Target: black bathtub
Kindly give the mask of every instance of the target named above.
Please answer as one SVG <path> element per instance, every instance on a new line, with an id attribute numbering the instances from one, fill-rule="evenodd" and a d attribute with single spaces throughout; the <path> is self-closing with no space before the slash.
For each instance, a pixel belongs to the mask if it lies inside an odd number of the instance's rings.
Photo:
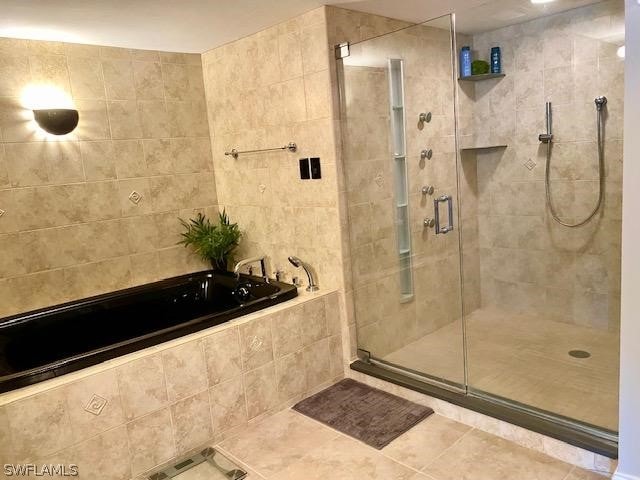
<path id="1" fill-rule="evenodd" d="M 260 278 L 242 275 L 239 281 L 231 274 L 208 271 L 177 277 L 154 283 L 10 317 L 0 319 L 0 392 L 5 392 L 61 375 L 210 327 L 224 323 L 232 319 L 296 297 L 297 293 L 295 286 L 274 281 L 267 283 Z"/>

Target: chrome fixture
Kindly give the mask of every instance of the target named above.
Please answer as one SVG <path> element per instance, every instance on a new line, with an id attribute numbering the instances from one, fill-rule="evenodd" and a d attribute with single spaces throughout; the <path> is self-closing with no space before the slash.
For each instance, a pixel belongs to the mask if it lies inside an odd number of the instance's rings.
<path id="1" fill-rule="evenodd" d="M 423 221 L 423 225 L 428 228 L 433 228 L 435 225 L 435 220 L 431 218 L 425 218 Z"/>
<path id="2" fill-rule="evenodd" d="M 427 186 L 423 186 L 421 190 L 421 193 L 426 196 L 427 195 L 432 195 L 434 192 L 434 187 L 431 185 L 425 185 Z"/>
<path id="3" fill-rule="evenodd" d="M 572 228 L 583 226 L 592 219 L 601 208 L 604 198 L 605 167 L 604 164 L 604 133 L 603 112 L 604 108 L 607 103 L 607 98 L 603 96 L 597 96 L 594 101 L 596 108 L 597 136 L 597 140 L 599 171 L 599 187 L 597 204 L 588 216 L 582 221 L 575 223 L 568 223 L 560 219 L 553 204 L 550 183 L 551 149 L 552 140 L 551 129 L 551 103 L 547 102 L 546 106 L 547 134 L 541 134 L 538 139 L 547 145 L 546 158 L 545 184 L 546 202 L 552 217 L 555 221 L 561 225 Z"/>
<path id="4" fill-rule="evenodd" d="M 319 288 L 315 282 L 313 274 L 309 265 L 297 257 L 293 256 L 289 256 L 288 259 L 291 264 L 298 268 L 302 267 L 307 275 L 308 279 L 308 285 L 305 291 L 312 292 L 319 290 Z"/>
<path id="5" fill-rule="evenodd" d="M 431 112 L 427 112 L 425 113 L 421 113 L 419 114 L 418 125 L 418 129 L 421 130 L 424 128 L 424 124 L 427 123 L 431 122 L 432 117 L 432 113 Z"/>
<path id="6" fill-rule="evenodd" d="M 607 104 L 607 98 L 604 96 L 597 96 L 594 101 L 597 109 L 597 111 L 601 111 L 603 107 Z"/>
<path id="7" fill-rule="evenodd" d="M 553 139 L 552 128 L 552 107 L 551 102 L 546 102 L 546 133 L 540 134 L 539 137 L 539 141 L 543 143 L 547 144 L 551 143 Z"/>
<path id="8" fill-rule="evenodd" d="M 430 112 L 426 112 L 428 113 L 420 113 L 419 116 L 419 122 L 424 123 L 428 123 L 430 122 L 432 118 L 432 113 Z"/>
<path id="9" fill-rule="evenodd" d="M 233 149 L 230 151 L 225 152 L 225 156 L 231 156 L 236 160 L 240 154 L 257 153 L 275 151 L 283 150 L 287 150 L 291 152 L 297 152 L 297 144 L 293 142 L 288 143 L 288 144 L 281 147 L 272 148 L 240 151 Z"/>
<path id="10" fill-rule="evenodd" d="M 434 200 L 434 214 L 435 234 L 446 234 L 453 230 L 454 226 L 453 211 L 453 201 L 451 195 L 442 195 Z M 440 225 L 439 203 L 447 203 L 448 207 L 448 225 L 444 226 Z"/>
<path id="11" fill-rule="evenodd" d="M 423 151 L 422 149 L 420 156 L 422 160 L 429 159 L 430 161 L 431 157 L 432 159 L 433 153 L 432 149 L 424 149 Z"/>
<path id="12" fill-rule="evenodd" d="M 241 278 L 240 277 L 240 269 L 250 264 L 259 262 L 261 267 L 262 277 L 268 284 L 269 279 L 266 273 L 266 266 L 265 262 L 266 258 L 265 256 L 258 256 L 239 261 L 235 266 L 233 271 L 237 279 Z M 252 274 L 252 270 L 251 268 L 250 274 Z"/>

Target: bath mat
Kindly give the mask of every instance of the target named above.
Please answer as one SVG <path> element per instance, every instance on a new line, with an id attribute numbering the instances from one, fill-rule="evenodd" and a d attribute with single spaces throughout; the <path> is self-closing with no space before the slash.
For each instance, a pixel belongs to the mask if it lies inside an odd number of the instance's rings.
<path id="1" fill-rule="evenodd" d="M 381 449 L 415 425 L 433 413 L 432 409 L 401 398 L 350 379 L 345 379 L 332 386 L 296 404 L 294 410 L 359 440 L 377 449 Z"/>

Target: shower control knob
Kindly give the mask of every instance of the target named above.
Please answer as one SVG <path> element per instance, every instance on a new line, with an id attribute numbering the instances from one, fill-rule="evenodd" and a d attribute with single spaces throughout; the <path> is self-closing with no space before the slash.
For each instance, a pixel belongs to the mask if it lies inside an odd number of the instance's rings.
<path id="1" fill-rule="evenodd" d="M 421 193 L 424 195 L 432 195 L 434 192 L 434 187 L 431 185 L 427 185 L 429 186 L 423 186 L 421 190 Z"/>
<path id="2" fill-rule="evenodd" d="M 420 156 L 422 160 L 427 159 L 431 159 L 433 155 L 433 153 L 432 149 L 424 149 L 423 151 L 422 149 Z"/>
<path id="3" fill-rule="evenodd" d="M 431 122 L 432 117 L 432 113 L 431 112 L 428 112 L 424 113 L 420 113 L 419 116 L 419 122 L 423 123 L 427 123 Z"/>
<path id="4" fill-rule="evenodd" d="M 435 220 L 431 218 L 425 218 L 423 221 L 424 226 L 428 228 L 433 228 L 435 225 Z"/>

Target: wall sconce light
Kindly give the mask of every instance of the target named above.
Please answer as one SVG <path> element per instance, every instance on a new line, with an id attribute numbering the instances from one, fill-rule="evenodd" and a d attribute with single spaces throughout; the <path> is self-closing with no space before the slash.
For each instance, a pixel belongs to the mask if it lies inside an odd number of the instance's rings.
<path id="1" fill-rule="evenodd" d="M 22 91 L 22 104 L 25 108 L 33 112 L 33 118 L 39 127 L 47 133 L 59 136 L 68 134 L 75 129 L 78 124 L 79 119 L 79 115 L 69 94 L 64 90 L 54 85 L 42 84 L 30 84 Z"/>
<path id="2" fill-rule="evenodd" d="M 77 110 L 73 109 L 35 109 L 33 111 L 35 120 L 42 129 L 51 134 L 56 135 L 64 135 L 69 133 L 75 129 L 78 124 L 79 118 L 79 114 Z"/>

